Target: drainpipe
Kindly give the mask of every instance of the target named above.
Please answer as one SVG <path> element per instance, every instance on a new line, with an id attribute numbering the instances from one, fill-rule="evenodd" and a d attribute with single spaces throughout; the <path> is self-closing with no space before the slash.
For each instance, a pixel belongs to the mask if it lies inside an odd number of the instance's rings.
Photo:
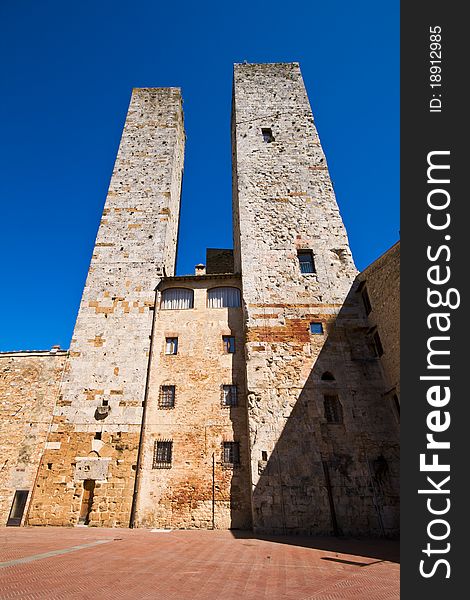
<path id="1" fill-rule="evenodd" d="M 149 352 L 146 379 L 142 418 L 136 467 L 136 471 L 130 517 L 129 527 L 134 529 L 136 516 L 137 502 L 141 477 L 140 478 L 141 467 L 143 456 L 144 430 L 147 411 L 147 404 L 149 387 L 151 360 L 152 362 L 154 332 L 156 316 L 157 298 L 157 288 L 155 288 L 155 298 L 150 339 Z"/>

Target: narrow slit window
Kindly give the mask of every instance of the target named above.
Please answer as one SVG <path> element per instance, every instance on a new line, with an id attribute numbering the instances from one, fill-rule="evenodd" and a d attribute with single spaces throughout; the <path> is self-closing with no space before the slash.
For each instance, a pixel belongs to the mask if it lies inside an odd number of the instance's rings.
<path id="1" fill-rule="evenodd" d="M 152 465 L 154 469 L 159 468 L 171 468 L 172 462 L 172 448 L 173 442 L 170 440 L 164 440 L 160 441 L 156 441 L 154 447 L 153 465 Z"/>
<path id="2" fill-rule="evenodd" d="M 261 128 L 262 135 L 263 137 L 263 141 L 266 143 L 270 143 L 274 141 L 273 133 L 271 128 Z"/>
<path id="3" fill-rule="evenodd" d="M 328 423 L 343 423 L 343 413 L 341 404 L 337 395 L 324 395 L 324 405 L 325 417 Z"/>
<path id="4" fill-rule="evenodd" d="M 381 341 L 379 334 L 377 330 L 375 330 L 373 334 L 373 341 L 375 352 L 377 357 L 381 357 L 384 353 L 383 347 Z"/>
<path id="5" fill-rule="evenodd" d="M 372 309 L 372 308 L 369 296 L 366 287 L 364 287 L 361 292 L 363 304 L 365 309 L 366 315 L 369 315 Z"/>
<path id="6" fill-rule="evenodd" d="M 233 336 L 223 336 L 223 343 L 224 351 L 226 354 L 230 354 L 235 353 L 235 337 Z"/>
<path id="7" fill-rule="evenodd" d="M 224 465 L 229 466 L 235 466 L 240 464 L 239 442 L 223 442 L 223 450 L 222 461 Z"/>
<path id="8" fill-rule="evenodd" d="M 159 402 L 159 408 L 164 409 L 169 409 L 174 408 L 175 404 L 175 385 L 163 385 L 160 387 Z"/>
<path id="9" fill-rule="evenodd" d="M 316 271 L 313 254 L 311 250 L 303 250 L 297 252 L 300 269 L 302 274 L 312 274 L 316 273 Z"/>
<path id="10" fill-rule="evenodd" d="M 310 333 L 316 335 L 322 335 L 323 333 L 323 326 L 321 322 L 311 322 L 310 325 Z"/>
<path id="11" fill-rule="evenodd" d="M 236 385 L 230 384 L 232 385 L 223 385 L 222 390 L 222 406 L 227 407 L 234 407 L 238 405 L 238 391 Z"/>
<path id="12" fill-rule="evenodd" d="M 165 354 L 168 355 L 176 355 L 178 351 L 178 338 L 176 337 L 168 337 L 166 338 L 165 349 Z"/>

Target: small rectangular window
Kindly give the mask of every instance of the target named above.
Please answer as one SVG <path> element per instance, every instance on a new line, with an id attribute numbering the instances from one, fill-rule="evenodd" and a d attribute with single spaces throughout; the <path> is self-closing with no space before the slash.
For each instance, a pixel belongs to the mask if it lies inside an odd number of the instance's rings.
<path id="1" fill-rule="evenodd" d="M 271 128 L 261 128 L 263 139 L 265 143 L 270 143 L 274 141 L 274 139 Z"/>
<path id="2" fill-rule="evenodd" d="M 324 395 L 324 405 L 325 417 L 328 423 L 342 423 L 343 419 L 342 407 L 340 402 L 338 396 L 328 395 Z"/>
<path id="3" fill-rule="evenodd" d="M 154 450 L 153 463 L 152 468 L 171 468 L 172 460 L 172 446 L 173 442 L 169 440 L 165 440 L 163 441 L 156 441 L 154 445 Z"/>
<path id="4" fill-rule="evenodd" d="M 224 352 L 227 353 L 235 353 L 235 337 L 233 336 L 223 336 L 223 340 Z"/>
<path id="5" fill-rule="evenodd" d="M 383 347 L 380 338 L 379 334 L 377 330 L 375 330 L 373 334 L 373 341 L 375 349 L 376 355 L 377 357 L 381 357 L 384 353 Z"/>
<path id="6" fill-rule="evenodd" d="M 224 465 L 228 466 L 232 466 L 239 465 L 240 461 L 239 446 L 239 442 L 223 442 L 223 452 L 222 461 Z"/>
<path id="7" fill-rule="evenodd" d="M 323 326 L 321 322 L 311 322 L 310 325 L 310 333 L 313 334 L 318 335 L 322 335 L 323 333 Z"/>
<path id="8" fill-rule="evenodd" d="M 165 352 L 166 355 L 176 355 L 178 350 L 178 338 L 176 337 L 167 337 L 166 339 Z"/>
<path id="9" fill-rule="evenodd" d="M 238 401 L 237 386 L 232 384 L 230 385 L 223 385 L 222 394 L 222 405 L 226 407 L 233 407 L 238 405 Z"/>
<path id="10" fill-rule="evenodd" d="M 366 288 L 364 286 L 361 293 L 366 315 L 369 315 L 372 309 L 372 308 L 369 296 Z"/>
<path id="11" fill-rule="evenodd" d="M 175 385 L 163 385 L 160 387 L 159 404 L 159 408 L 166 409 L 174 408 L 175 404 Z"/>
<path id="12" fill-rule="evenodd" d="M 312 250 L 303 250 L 297 252 L 299 262 L 300 270 L 302 274 L 312 274 L 316 273 L 315 265 Z"/>
<path id="13" fill-rule="evenodd" d="M 96 432 L 94 438 L 94 439 L 99 440 L 103 439 L 102 438 L 102 432 Z"/>

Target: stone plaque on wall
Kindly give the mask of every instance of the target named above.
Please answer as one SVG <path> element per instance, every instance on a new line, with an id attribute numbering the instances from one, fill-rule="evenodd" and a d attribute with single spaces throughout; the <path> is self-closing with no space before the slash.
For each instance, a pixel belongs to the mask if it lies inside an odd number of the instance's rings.
<path id="1" fill-rule="evenodd" d="M 108 471 L 108 467 L 110 459 L 106 458 L 77 458 L 75 469 L 74 478 L 75 481 L 88 480 L 106 480 Z"/>

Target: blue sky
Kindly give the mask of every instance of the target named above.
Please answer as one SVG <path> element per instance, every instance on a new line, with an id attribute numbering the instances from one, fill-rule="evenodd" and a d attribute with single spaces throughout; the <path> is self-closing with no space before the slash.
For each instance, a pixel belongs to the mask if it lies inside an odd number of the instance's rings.
<path id="1" fill-rule="evenodd" d="M 54 343 L 68 348 L 132 88 L 178 86 L 183 92 L 187 140 L 177 274 L 192 272 L 195 264 L 205 260 L 205 247 L 232 247 L 231 212 L 230 118 L 232 63 L 299 61 L 358 269 L 364 268 L 399 238 L 399 2 L 290 0 L 262 2 L 161 2 L 157 0 L 82 0 L 76 3 L 59 0 L 3 0 L 0 4 L 0 130 L 0 199 L 1 203 L 0 238 L 2 269 L 0 301 L 0 351 L 50 348 Z"/>

